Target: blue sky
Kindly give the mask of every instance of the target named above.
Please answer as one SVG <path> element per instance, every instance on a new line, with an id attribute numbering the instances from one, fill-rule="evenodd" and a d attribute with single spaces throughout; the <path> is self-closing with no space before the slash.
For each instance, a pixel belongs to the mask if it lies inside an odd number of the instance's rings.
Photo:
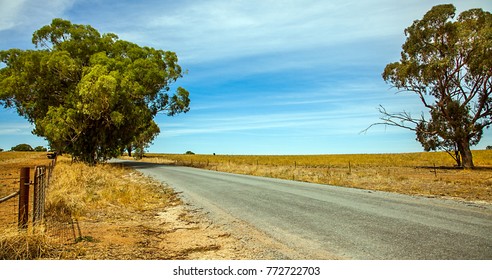
<path id="1" fill-rule="evenodd" d="M 33 31 L 51 22 L 52 18 L 59 17 L 81 24 L 90 24 L 102 33 L 115 33 L 122 39 L 142 45 L 177 52 L 181 66 L 189 72 L 174 86 L 183 86 L 190 92 L 191 108 L 189 113 L 169 118 L 162 113 L 155 118 L 162 131 L 148 150 L 152 152 L 183 153 L 190 150 L 196 153 L 241 154 L 306 154 L 415 152 L 422 150 L 413 133 L 402 129 L 381 126 L 373 128 L 363 135 L 359 132 L 380 119 L 377 107 L 381 104 L 390 111 L 410 111 L 418 115 L 423 109 L 416 95 L 409 93 L 398 93 L 382 80 L 381 74 L 386 64 L 399 60 L 401 46 L 405 39 L 403 32 L 414 20 L 419 19 L 434 5 L 453 2 L 459 12 L 472 8 L 492 9 L 491 0 L 446 1 L 420 0 L 325 1 L 303 0 L 281 1 L 258 0 L 242 1 L 220 0 L 198 1 L 176 1 L 16 0 L 0 0 L 0 49 L 20 48 L 32 50 L 31 38 Z M 33 146 L 46 145 L 46 141 L 31 134 L 32 127 L 25 119 L 18 117 L 16 111 L 0 108 L 0 148 L 7 149 L 19 143 L 27 143 Z M 488 129 L 476 150 L 492 144 L 492 133 Z"/>

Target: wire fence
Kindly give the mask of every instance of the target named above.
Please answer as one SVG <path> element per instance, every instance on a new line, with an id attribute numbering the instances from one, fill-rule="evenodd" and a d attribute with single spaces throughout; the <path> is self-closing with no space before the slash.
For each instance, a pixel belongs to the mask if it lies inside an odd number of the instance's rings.
<path id="1" fill-rule="evenodd" d="M 17 218 L 18 206 L 18 199 L 14 199 L 19 195 L 19 177 L 13 177 L 13 174 L 4 173 L 0 175 L 0 229 L 12 227 L 17 225 L 18 217 Z"/>
<path id="2" fill-rule="evenodd" d="M 56 161 L 55 157 L 48 166 L 37 166 L 33 169 L 28 167 L 21 168 L 17 178 L 12 174 L 0 174 L 0 230 L 16 228 L 21 231 L 26 231 L 33 232 L 42 231 L 52 242 L 63 244 L 73 243 L 77 239 L 78 223 L 72 219 L 71 215 L 46 216 L 46 195 L 49 190 L 49 186 L 52 180 L 52 176 Z"/>

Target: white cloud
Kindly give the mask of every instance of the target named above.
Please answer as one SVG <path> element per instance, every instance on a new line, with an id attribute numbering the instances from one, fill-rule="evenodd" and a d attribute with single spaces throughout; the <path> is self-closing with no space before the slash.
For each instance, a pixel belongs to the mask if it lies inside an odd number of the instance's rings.
<path id="1" fill-rule="evenodd" d="M 218 1 L 202 1 L 197 4 L 184 6 L 179 10 L 174 10 L 175 14 L 164 14 L 142 23 L 147 28 L 153 31 L 151 40 L 156 44 L 161 43 L 174 49 L 181 49 L 183 53 L 181 57 L 186 60 L 196 63 L 212 60 L 253 56 L 327 47 L 345 42 L 403 32 L 402 28 L 395 24 L 395 21 L 401 22 L 392 11 L 399 7 L 392 1 L 382 1 L 387 8 L 366 13 L 373 4 L 345 1 Z M 172 38 L 168 39 L 169 33 L 173 34 Z M 164 30 L 171 32 L 157 32 Z"/>
<path id="2" fill-rule="evenodd" d="M 25 0 L 14 1 L 12 0 L 0 0 L 0 31 L 9 29 L 15 26 L 17 22 L 16 20 L 18 16 L 19 17 L 22 6 L 23 7 Z"/>
<path id="3" fill-rule="evenodd" d="M 177 51 L 181 60 L 191 64 L 195 64 L 276 54 L 289 53 L 290 57 L 296 58 L 292 53 L 299 52 L 301 56 L 306 56 L 308 52 L 315 52 L 336 46 L 351 44 L 362 44 L 366 39 L 376 40 L 381 37 L 394 36 L 403 37 L 403 30 L 439 1 L 427 1 L 416 3 L 409 1 L 377 0 L 369 1 L 334 0 L 329 1 L 307 0 L 276 1 L 272 0 L 252 0 L 246 1 L 211 0 L 207 1 L 186 1 L 170 4 L 166 1 L 150 4 L 155 9 L 145 10 L 130 21 L 136 26 L 131 30 L 120 30 L 123 38 L 134 40 L 140 43 Z M 482 1 L 470 1 L 467 5 L 471 6 Z M 278 59 L 277 63 L 289 63 Z M 311 56 L 312 61 L 316 61 L 316 56 Z"/>
<path id="4" fill-rule="evenodd" d="M 364 127 L 360 124 L 367 121 L 368 114 L 360 110 L 360 106 L 353 105 L 334 110 L 316 111 L 305 112 L 305 111 L 282 113 L 250 114 L 243 113 L 239 114 L 220 116 L 206 116 L 195 119 L 189 123 L 185 121 L 179 125 L 168 125 L 165 123 L 161 125 L 161 137 L 172 137 L 185 135 L 204 134 L 214 134 L 226 132 L 247 131 L 253 131 L 277 129 L 302 130 L 304 135 L 348 134 L 357 135 Z"/>
<path id="5" fill-rule="evenodd" d="M 64 12 L 70 7 L 72 6 L 75 0 L 0 0 L 0 31 L 15 28 L 20 26 L 32 29 L 33 31 L 43 25 L 49 24 L 54 17 L 61 17 Z"/>
<path id="6" fill-rule="evenodd" d="M 31 135 L 31 131 L 35 128 L 26 121 L 26 123 L 0 123 L 0 135 Z"/>

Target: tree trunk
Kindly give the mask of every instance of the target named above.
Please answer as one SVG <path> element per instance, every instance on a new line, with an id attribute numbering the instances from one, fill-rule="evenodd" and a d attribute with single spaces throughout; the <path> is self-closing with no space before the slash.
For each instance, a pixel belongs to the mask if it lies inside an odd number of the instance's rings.
<path id="1" fill-rule="evenodd" d="M 455 142 L 454 149 L 455 155 L 455 159 L 457 163 L 457 166 L 460 167 L 462 166 L 461 161 L 461 157 L 459 149 L 457 144 Z"/>
<path id="2" fill-rule="evenodd" d="M 461 155 L 463 169 L 470 169 L 474 168 L 472 153 L 470 147 L 470 145 L 468 139 L 462 139 L 458 144 L 459 151 Z"/>
<path id="3" fill-rule="evenodd" d="M 132 145 L 131 144 L 127 146 L 127 148 L 128 156 L 131 157 L 132 155 Z"/>

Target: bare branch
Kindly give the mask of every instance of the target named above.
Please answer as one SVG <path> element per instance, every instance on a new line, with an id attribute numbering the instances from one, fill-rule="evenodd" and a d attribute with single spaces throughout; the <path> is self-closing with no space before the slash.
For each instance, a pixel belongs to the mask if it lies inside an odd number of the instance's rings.
<path id="1" fill-rule="evenodd" d="M 380 104 L 378 110 L 382 115 L 380 118 L 381 122 L 376 123 L 372 124 L 368 127 L 359 133 L 367 133 L 368 130 L 373 127 L 379 125 L 392 126 L 407 129 L 412 131 L 416 131 L 416 126 L 420 123 L 425 121 L 422 115 L 420 119 L 413 118 L 410 113 L 405 111 L 397 113 L 390 113 Z"/>

